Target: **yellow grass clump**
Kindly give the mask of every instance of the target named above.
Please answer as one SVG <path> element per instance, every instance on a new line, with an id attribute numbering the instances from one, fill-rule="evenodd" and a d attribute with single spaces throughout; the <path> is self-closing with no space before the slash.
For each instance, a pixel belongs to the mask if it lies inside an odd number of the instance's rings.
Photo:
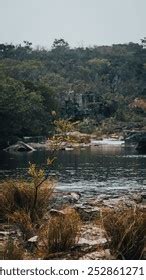
<path id="1" fill-rule="evenodd" d="M 41 231 L 40 237 L 42 238 L 44 247 L 45 249 L 45 257 L 52 253 L 61 252 L 70 250 L 72 246 L 74 246 L 77 242 L 79 235 L 81 226 L 81 222 L 79 216 L 74 209 L 68 208 L 67 208 L 62 212 L 65 213 L 57 216 L 51 216 L 48 222 L 44 226 Z"/>
<path id="2" fill-rule="evenodd" d="M 33 219 L 35 220 L 39 219 L 43 216 L 46 211 L 46 209 L 49 204 L 49 200 L 53 192 L 53 182 L 44 181 L 37 191 L 37 200 L 34 209 L 35 189 L 35 188 L 32 182 L 17 181 L 13 180 L 9 180 L 0 184 L 0 191 L 1 189 L 0 197 L 0 206 L 1 220 L 6 221 L 10 215 L 12 216 L 14 212 L 19 211 L 21 212 L 22 210 L 29 214 L 32 219 L 32 212 L 33 214 Z"/>
<path id="3" fill-rule="evenodd" d="M 128 260 L 141 259 L 143 251 L 144 245 L 144 233 L 145 229 L 144 224 L 144 219 L 143 214 L 138 208 L 126 209 L 121 208 L 119 211 L 113 210 L 107 210 L 109 211 L 103 213 L 103 225 L 106 232 L 106 236 L 108 241 L 110 250 L 112 255 L 117 259 L 124 259 Z"/>

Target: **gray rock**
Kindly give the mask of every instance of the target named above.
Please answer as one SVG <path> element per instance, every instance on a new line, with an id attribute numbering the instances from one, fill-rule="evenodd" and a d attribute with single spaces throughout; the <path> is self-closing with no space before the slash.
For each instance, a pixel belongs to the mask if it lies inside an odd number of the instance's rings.
<path id="1" fill-rule="evenodd" d="M 35 149 L 31 146 L 30 145 L 25 143 L 22 141 L 18 141 L 17 143 L 6 148 L 5 151 L 12 153 L 10 152 L 24 152 L 35 151 Z"/>
<path id="2" fill-rule="evenodd" d="M 98 199 L 103 200 L 107 200 L 112 196 L 107 194 L 106 194 L 102 194 L 98 196 Z"/>
<path id="3" fill-rule="evenodd" d="M 76 204 L 74 207 L 75 209 L 79 214 L 82 220 L 87 221 L 92 221 L 93 219 L 100 218 L 101 211 L 100 210 L 98 207 L 93 207 L 89 205 L 80 204 Z"/>
<path id="4" fill-rule="evenodd" d="M 56 216 L 56 217 L 60 216 L 64 216 L 65 214 L 63 211 L 55 209 L 51 209 L 49 212 L 51 216 Z"/>
<path id="5" fill-rule="evenodd" d="M 141 151 L 139 152 L 144 152 L 145 154 L 146 150 L 146 136 L 143 136 L 143 138 L 142 136 L 138 142 L 137 147 L 136 145 L 136 150 Z"/>
<path id="6" fill-rule="evenodd" d="M 71 202 L 75 203 L 76 202 L 81 198 L 81 194 L 78 192 L 71 192 L 69 195 L 71 196 L 69 197 Z"/>
<path id="7" fill-rule="evenodd" d="M 131 197 L 131 199 L 135 201 L 137 203 L 141 203 L 142 201 L 142 195 L 140 194 L 133 194 Z"/>
<path id="8" fill-rule="evenodd" d="M 55 193 L 55 195 L 50 202 L 49 205 L 52 205 L 51 208 L 59 209 L 63 206 L 66 205 L 70 205 L 75 203 L 80 200 L 81 194 L 78 192 L 68 192 L 64 193 L 58 192 L 59 193 Z M 48 209 L 49 211 L 49 206 Z"/>
<path id="9" fill-rule="evenodd" d="M 146 199 L 146 192 L 142 192 L 144 193 L 141 193 L 142 200 L 145 199 Z"/>
<path id="10" fill-rule="evenodd" d="M 89 240 L 85 238 L 80 238 L 78 242 L 79 245 L 86 245 L 90 246 L 97 245 L 97 241 L 95 240 Z"/>
<path id="11" fill-rule="evenodd" d="M 142 204 L 145 205 L 146 205 L 146 192 L 145 192 L 141 194 L 142 198 Z"/>
<path id="12" fill-rule="evenodd" d="M 27 240 L 26 248 L 31 252 L 35 252 L 34 251 L 37 247 L 38 236 L 35 236 L 31 237 L 31 238 Z"/>
<path id="13" fill-rule="evenodd" d="M 0 235 L 3 236 L 8 236 L 16 234 L 16 231 L 0 231 Z"/>
<path id="14" fill-rule="evenodd" d="M 36 236 L 34 236 L 29 239 L 28 238 L 28 242 L 32 243 L 36 243 L 38 239 L 38 238 L 37 234 Z"/>

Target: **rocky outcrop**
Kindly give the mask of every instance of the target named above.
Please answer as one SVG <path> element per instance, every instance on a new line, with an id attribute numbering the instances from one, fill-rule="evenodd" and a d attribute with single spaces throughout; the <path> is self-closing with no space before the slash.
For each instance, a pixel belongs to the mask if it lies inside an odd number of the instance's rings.
<path id="1" fill-rule="evenodd" d="M 87 204 L 76 204 L 74 207 L 77 212 L 78 212 L 80 216 L 83 221 L 91 221 L 97 219 L 99 219 L 101 214 L 101 212 L 99 208 L 95 206 L 94 207 Z"/>
<path id="2" fill-rule="evenodd" d="M 26 152 L 35 151 L 35 149 L 31 146 L 30 145 L 25 143 L 22 141 L 18 141 L 17 143 L 6 148 L 5 151 L 10 152 Z"/>
<path id="3" fill-rule="evenodd" d="M 142 137 L 139 141 L 136 147 L 136 150 L 140 152 L 146 153 L 146 137 Z"/>
<path id="4" fill-rule="evenodd" d="M 94 114 L 94 108 L 98 108 L 96 107 L 99 106 L 99 101 L 96 92 L 89 91 L 83 92 L 76 92 L 71 90 L 69 91 L 64 93 L 64 92 L 59 93 L 58 95 L 58 99 L 59 101 L 61 114 L 71 118 L 78 117 L 78 118 L 83 117 L 93 116 Z"/>
<path id="5" fill-rule="evenodd" d="M 126 130 L 128 131 L 124 131 L 124 136 L 126 144 L 127 143 L 139 143 L 139 142 L 142 138 L 146 138 L 146 131 L 141 131 L 133 130 L 135 131 L 130 131 Z"/>
<path id="6" fill-rule="evenodd" d="M 117 195 L 113 197 L 112 195 L 100 195 L 95 198 L 94 196 L 83 202 L 83 198 L 79 193 L 75 192 L 65 193 L 61 195 L 61 192 L 56 193 L 57 199 L 52 201 L 51 206 L 52 206 L 48 211 L 45 216 L 42 220 L 42 225 L 49 221 L 50 218 L 54 217 L 54 218 L 58 217 L 63 218 L 68 212 L 68 205 L 79 213 L 81 220 L 81 230 L 80 230 L 77 242 L 69 251 L 65 252 L 61 252 L 49 254 L 47 259 L 71 259 L 92 260 L 113 259 L 113 256 L 110 254 L 109 245 L 102 222 L 103 216 L 104 211 L 108 212 L 111 209 L 115 210 L 122 209 L 134 209 L 139 206 L 140 211 L 146 214 L 146 192 L 142 191 L 141 193 L 138 192 L 130 193 L 127 195 Z M 21 242 L 21 232 L 13 225 L 5 225 L 1 224 L 0 231 L 0 258 L 2 258 L 6 243 L 10 237 L 19 242 Z M 33 253 L 42 241 L 38 235 L 33 234 L 25 243 L 25 247 L 29 252 Z M 143 258 L 145 258 L 146 253 L 146 249 L 145 247 Z M 67 202 L 66 208 L 61 208 L 64 206 L 64 202 Z"/>

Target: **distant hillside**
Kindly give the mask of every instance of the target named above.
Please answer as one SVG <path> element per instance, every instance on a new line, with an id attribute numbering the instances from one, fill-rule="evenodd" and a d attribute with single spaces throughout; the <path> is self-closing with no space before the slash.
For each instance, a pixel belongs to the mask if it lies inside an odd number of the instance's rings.
<path id="1" fill-rule="evenodd" d="M 62 39 L 55 39 L 51 50 L 47 50 L 43 48 L 37 49 L 33 49 L 30 42 L 25 41 L 23 45 L 0 44 L 0 133 L 2 136 L 1 145 L 12 139 L 19 137 L 30 135 L 47 135 L 53 129 L 52 122 L 53 120 L 52 111 L 56 111 L 56 117 L 66 118 L 83 121 L 87 118 L 92 120 L 97 126 L 108 120 L 113 119 L 115 123 L 120 121 L 125 122 L 141 123 L 141 126 L 146 124 L 146 116 L 145 107 L 141 107 L 142 110 L 136 110 L 136 107 L 130 106 L 137 99 L 146 98 L 146 49 L 143 49 L 141 45 L 132 43 L 109 46 L 97 46 L 85 48 L 70 48 L 69 44 Z M 138 104 L 137 108 L 140 108 Z"/>

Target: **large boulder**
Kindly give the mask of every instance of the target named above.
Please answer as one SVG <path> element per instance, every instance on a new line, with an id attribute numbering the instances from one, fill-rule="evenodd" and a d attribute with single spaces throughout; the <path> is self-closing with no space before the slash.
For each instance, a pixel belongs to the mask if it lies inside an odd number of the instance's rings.
<path id="1" fill-rule="evenodd" d="M 18 141 L 17 143 L 6 148 L 5 151 L 10 152 L 26 152 L 35 151 L 35 150 L 34 148 L 27 144 L 22 141 Z"/>
<path id="2" fill-rule="evenodd" d="M 139 141 L 136 147 L 136 150 L 140 152 L 146 153 L 146 136 L 144 137 L 142 137 Z"/>

